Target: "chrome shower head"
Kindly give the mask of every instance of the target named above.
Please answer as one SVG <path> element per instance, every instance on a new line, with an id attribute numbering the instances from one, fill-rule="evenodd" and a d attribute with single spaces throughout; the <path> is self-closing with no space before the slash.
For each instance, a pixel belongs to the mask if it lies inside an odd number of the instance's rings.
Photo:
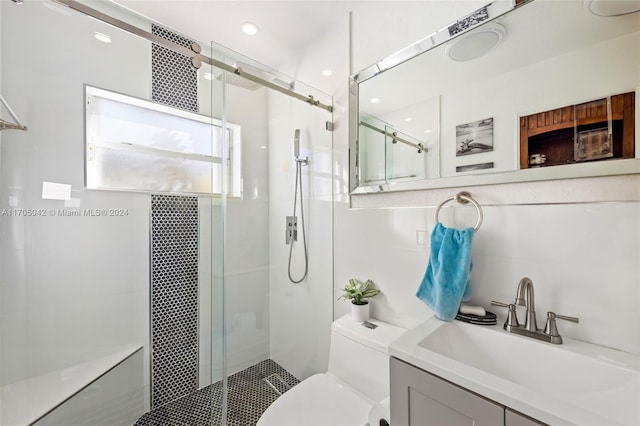
<path id="1" fill-rule="evenodd" d="M 300 145 L 299 147 L 300 139 L 300 129 L 295 129 L 294 140 L 294 157 L 297 159 L 300 155 Z"/>

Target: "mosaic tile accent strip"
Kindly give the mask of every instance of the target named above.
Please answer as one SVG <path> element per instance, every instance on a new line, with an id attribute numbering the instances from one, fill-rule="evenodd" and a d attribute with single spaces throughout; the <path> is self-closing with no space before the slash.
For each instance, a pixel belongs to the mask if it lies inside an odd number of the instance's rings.
<path id="1" fill-rule="evenodd" d="M 152 100 L 164 104 L 194 112 L 198 112 L 197 87 L 197 70 L 193 66 L 190 58 L 159 45 L 152 44 Z M 152 33 L 182 46 L 190 47 L 193 42 L 160 26 L 152 24 Z"/>
<path id="2" fill-rule="evenodd" d="M 152 195 L 151 224 L 151 253 L 152 257 L 151 274 L 151 340 L 152 408 L 158 407 L 195 391 L 198 387 L 198 197 L 163 195 Z"/>
<path id="3" fill-rule="evenodd" d="M 299 383 L 298 379 L 272 360 L 268 359 L 228 377 L 228 403 L 227 426 L 249 426 L 256 425 L 263 412 L 280 396 L 264 379 L 276 375 L 282 379 L 283 384 L 277 385 L 281 390 L 285 391 Z M 198 426 L 221 425 L 222 411 L 222 380 L 180 399 L 153 410 L 143 416 L 136 422 L 134 426 Z"/>

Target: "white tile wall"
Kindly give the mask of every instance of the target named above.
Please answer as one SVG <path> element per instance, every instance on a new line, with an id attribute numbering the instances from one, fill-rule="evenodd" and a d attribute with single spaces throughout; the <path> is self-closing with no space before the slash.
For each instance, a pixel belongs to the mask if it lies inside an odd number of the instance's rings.
<path id="1" fill-rule="evenodd" d="M 148 72 L 150 51 L 148 43 L 78 14 L 60 13 L 56 7 L 46 7 L 40 2 L 16 6 L 10 2 L 1 4 L 3 34 L 22 34 L 18 37 L 4 38 L 2 48 L 3 69 L 2 92 L 29 131 L 4 134 L 2 142 L 2 208 L 65 209 L 64 201 L 41 199 L 42 181 L 71 184 L 71 194 L 80 208 L 120 208 L 129 210 L 127 217 L 70 217 L 52 216 L 32 218 L 2 217 L 2 264 L 1 273 L 2 347 L 0 376 L 2 383 L 10 383 L 103 356 L 126 344 L 148 345 L 148 197 L 137 194 L 83 191 L 83 83 L 147 98 L 151 79 Z M 93 37 L 95 30 L 112 35 L 111 46 L 100 43 Z M 38 46 L 39 55 L 26 55 L 34 46 Z M 85 60 L 86 56 L 97 52 L 92 61 Z M 60 28 L 75 28 L 61 32 Z"/>
<path id="2" fill-rule="evenodd" d="M 592 203 L 581 205 L 500 206 L 484 207 L 484 223 L 474 239 L 473 252 L 474 265 L 473 280 L 474 289 L 472 301 L 504 317 L 501 308 L 489 306 L 492 299 L 512 304 L 518 281 L 526 275 L 534 281 L 539 325 L 543 326 L 547 311 L 580 317 L 581 324 L 560 322 L 558 326 L 563 335 L 634 353 L 640 353 L 640 313 L 637 308 L 640 298 L 640 222 L 640 203 Z M 335 283 L 336 291 L 351 277 L 372 278 L 383 291 L 383 296 L 372 299 L 372 312 L 383 319 L 407 326 L 415 325 L 432 315 L 431 311 L 414 297 L 428 263 L 429 246 L 417 244 L 416 233 L 423 231 L 429 235 L 434 225 L 433 208 L 405 208 L 350 210 L 342 203 L 336 206 Z M 475 224 L 475 211 L 472 207 L 442 210 L 440 219 L 449 226 L 466 227 Z M 336 316 L 347 311 L 345 303 L 336 306 Z"/>
<path id="3" fill-rule="evenodd" d="M 270 317 L 270 352 L 272 358 L 299 379 L 303 379 L 315 373 L 326 371 L 328 360 L 329 332 L 332 319 L 332 259 L 331 255 L 332 205 L 331 200 L 332 164 L 331 157 L 332 135 L 325 128 L 325 121 L 332 119 L 330 114 L 318 108 L 311 108 L 303 103 L 277 93 L 269 93 L 269 221 L 270 237 L 269 248 L 270 264 L 269 295 Z M 295 165 L 293 161 L 293 143 L 295 129 L 300 129 L 300 155 L 309 157 L 309 164 L 302 169 L 305 218 L 309 260 L 309 275 L 300 285 L 289 282 L 287 267 L 290 246 L 285 244 L 284 235 L 285 216 L 292 214 L 295 179 Z M 304 256 L 302 243 L 300 201 L 298 197 L 298 241 L 293 248 L 292 276 L 298 280 L 304 272 Z"/>
<path id="4" fill-rule="evenodd" d="M 241 199 L 230 199 L 226 200 L 224 251 L 224 293 L 227 343 L 227 373 L 232 374 L 267 358 L 269 354 L 269 256 L 268 247 L 270 234 L 268 216 L 270 203 L 267 149 L 260 147 L 268 145 L 267 122 L 267 89 L 253 91 L 228 84 L 226 98 L 229 122 L 242 126 L 242 154 L 243 195 Z"/>

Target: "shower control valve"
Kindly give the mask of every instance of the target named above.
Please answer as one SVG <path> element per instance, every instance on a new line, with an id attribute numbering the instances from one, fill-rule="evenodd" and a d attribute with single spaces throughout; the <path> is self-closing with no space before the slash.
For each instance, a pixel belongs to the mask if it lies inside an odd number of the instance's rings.
<path id="1" fill-rule="evenodd" d="M 286 216 L 286 224 L 285 241 L 287 245 L 297 240 L 297 216 Z"/>

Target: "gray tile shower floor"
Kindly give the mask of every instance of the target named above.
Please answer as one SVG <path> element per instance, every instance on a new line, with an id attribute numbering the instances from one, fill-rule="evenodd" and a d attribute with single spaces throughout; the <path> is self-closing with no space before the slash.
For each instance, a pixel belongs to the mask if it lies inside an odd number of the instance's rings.
<path id="1" fill-rule="evenodd" d="M 228 401 L 227 424 L 231 426 L 254 426 L 266 408 L 277 399 L 279 395 L 300 381 L 271 359 L 268 359 L 230 376 L 228 380 Z M 134 426 L 204 426 L 221 424 L 222 382 L 220 381 L 155 409 L 145 414 L 136 422 Z"/>

